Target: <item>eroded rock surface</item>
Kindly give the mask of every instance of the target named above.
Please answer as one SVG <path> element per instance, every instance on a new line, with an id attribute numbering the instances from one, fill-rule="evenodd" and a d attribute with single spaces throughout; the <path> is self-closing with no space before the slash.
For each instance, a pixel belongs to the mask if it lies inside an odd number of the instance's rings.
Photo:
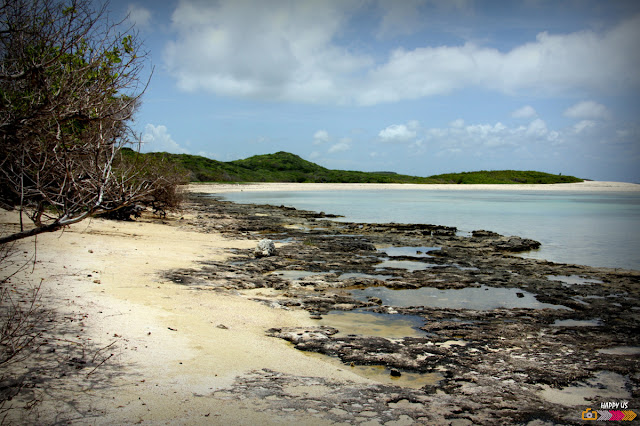
<path id="1" fill-rule="evenodd" d="M 199 291 L 238 291 L 265 288 L 264 294 L 253 292 L 251 297 L 277 309 L 305 309 L 318 320 L 332 311 L 353 311 L 421 317 L 423 337 L 386 337 L 342 333 L 336 327 L 274 328 L 264 332 L 292 343 L 298 349 L 336 357 L 348 365 L 381 365 L 398 372 L 441 373 L 443 379 L 418 391 L 389 386 L 366 387 L 323 382 L 328 391 L 326 398 L 315 398 L 310 409 L 327 413 L 334 409 L 334 422 L 352 422 L 357 418 L 376 418 L 380 423 L 403 420 L 419 423 L 466 422 L 477 424 L 504 424 L 534 421 L 558 423 L 580 423 L 580 411 L 586 407 L 599 408 L 600 398 L 585 399 L 581 405 L 569 407 L 545 396 L 549 389 L 561 390 L 587 382 L 605 371 L 621 376 L 629 409 L 640 409 L 640 357 L 609 348 L 640 346 L 640 272 L 562 264 L 519 257 L 511 254 L 540 247 L 536 241 L 479 230 L 468 236 L 459 236 L 455 228 L 427 225 L 343 223 L 327 219 L 321 214 L 282 207 L 244 205 L 199 198 L 192 207 L 199 211 L 198 219 L 184 225 L 205 232 L 216 230 L 237 238 L 268 239 L 283 242 L 276 256 L 255 258 L 251 250 L 235 252 L 229 262 L 203 262 L 199 269 L 167 271 L 165 277 Z M 511 302 L 515 307 L 496 307 L 488 309 L 433 306 L 417 300 L 415 305 L 389 303 L 380 297 L 357 297 L 355 290 L 374 287 L 409 290 L 516 289 Z M 283 376 L 276 372 L 262 371 L 248 379 L 260 386 L 238 385 L 234 388 L 250 398 L 273 397 L 272 410 L 300 405 L 302 396 L 289 394 L 282 389 L 320 379 Z M 525 296 L 535 298 L 537 308 L 520 307 L 517 303 L 527 300 Z"/>

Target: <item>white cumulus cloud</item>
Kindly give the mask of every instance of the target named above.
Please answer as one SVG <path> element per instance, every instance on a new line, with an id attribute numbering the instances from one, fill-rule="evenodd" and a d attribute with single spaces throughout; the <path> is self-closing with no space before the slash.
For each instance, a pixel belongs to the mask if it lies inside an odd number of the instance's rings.
<path id="1" fill-rule="evenodd" d="M 384 142 L 396 142 L 403 143 L 411 141 L 415 139 L 417 135 L 417 129 L 420 124 L 416 121 L 411 121 L 406 124 L 395 124 L 391 125 L 380 131 L 378 135 L 380 139 Z"/>
<path id="2" fill-rule="evenodd" d="M 537 113 L 535 109 L 529 105 L 526 105 L 512 112 L 511 116 L 514 118 L 532 118 L 537 116 Z"/>
<path id="3" fill-rule="evenodd" d="M 139 28 L 149 27 L 151 20 L 151 11 L 143 7 L 136 4 L 130 4 L 127 9 L 128 19 Z"/>
<path id="4" fill-rule="evenodd" d="M 462 119 L 460 118 L 453 121 L 448 125 L 453 128 L 463 128 L 465 124 L 465 121 Z"/>
<path id="5" fill-rule="evenodd" d="M 540 137 L 544 137 L 548 133 L 548 129 L 546 124 L 543 120 L 539 119 L 535 119 L 527 126 L 526 134 Z"/>
<path id="6" fill-rule="evenodd" d="M 590 129 L 596 126 L 595 122 L 591 120 L 582 120 L 574 125 L 574 129 L 575 133 L 581 133 L 586 130 Z"/>
<path id="7" fill-rule="evenodd" d="M 172 26 L 179 36 L 166 47 L 165 55 L 168 68 L 177 79 L 179 87 L 187 91 L 206 90 L 216 94 L 283 100 L 296 100 L 313 103 L 338 101 L 341 97 L 345 78 L 371 64 L 371 59 L 364 55 L 359 55 L 332 43 L 332 38 L 346 22 L 353 1 L 337 2 L 292 2 L 281 0 L 262 2 L 235 0 L 212 2 L 205 0 L 182 0 L 173 13 Z"/>
<path id="8" fill-rule="evenodd" d="M 142 150 L 148 152 L 159 152 L 182 153 L 187 153 L 190 152 L 177 143 L 168 132 L 167 126 L 161 125 L 156 126 L 152 124 L 146 124 L 142 139 Z"/>
<path id="9" fill-rule="evenodd" d="M 325 143 L 329 141 L 329 135 L 327 131 L 325 130 L 319 130 L 314 133 L 313 138 L 314 139 L 313 143 L 317 145 L 318 144 L 320 144 Z"/>
<path id="10" fill-rule="evenodd" d="M 183 91 L 205 91 L 219 95 L 308 103 L 370 105 L 444 94 L 460 89 L 476 87 L 508 94 L 530 93 L 554 95 L 560 92 L 585 92 L 619 93 L 640 88 L 640 50 L 637 46 L 640 35 L 640 14 L 604 31 L 586 30 L 563 34 L 539 33 L 536 38 L 506 51 L 476 43 L 454 45 L 398 47 L 390 51 L 376 51 L 377 46 L 338 43 L 351 28 L 352 19 L 365 12 L 367 2 L 353 0 L 313 2 L 278 0 L 259 2 L 244 0 L 181 0 L 172 15 L 172 27 L 176 36 L 165 48 L 165 64 Z M 382 25 L 388 30 L 398 18 L 419 9 L 419 4 L 415 1 L 386 14 Z"/>
<path id="11" fill-rule="evenodd" d="M 550 130 L 543 120 L 536 118 L 526 125 L 510 127 L 500 122 L 494 124 L 484 123 L 466 124 L 460 119 L 449 123 L 448 127 L 426 129 L 419 136 L 423 138 L 419 146 L 430 152 L 435 152 L 439 155 L 454 155 L 476 153 L 482 153 L 489 156 L 493 152 L 506 151 L 515 151 L 541 145 L 553 146 L 564 141 L 564 135 L 558 131 Z"/>
<path id="12" fill-rule="evenodd" d="M 587 119 L 608 119 L 611 115 L 607 108 L 605 106 L 594 101 L 584 101 L 576 104 L 567 109 L 564 113 L 565 116 L 574 118 Z"/>
<path id="13" fill-rule="evenodd" d="M 351 145 L 352 141 L 350 138 L 342 138 L 339 143 L 333 145 L 329 148 L 328 153 L 335 153 L 347 151 L 351 149 Z"/>

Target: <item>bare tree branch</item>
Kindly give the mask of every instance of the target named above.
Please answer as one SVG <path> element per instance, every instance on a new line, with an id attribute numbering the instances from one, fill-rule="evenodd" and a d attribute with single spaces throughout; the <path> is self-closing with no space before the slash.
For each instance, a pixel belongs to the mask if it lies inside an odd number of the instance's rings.
<path id="1" fill-rule="evenodd" d="M 140 79 L 147 58 L 132 27 L 122 31 L 123 22 L 113 23 L 106 18 L 106 5 L 95 11 L 91 0 L 0 0 L 0 186 L 0 206 L 17 206 L 36 226 L 31 229 L 20 228 L 20 232 L 0 238 L 1 243 L 53 231 L 93 215 L 113 211 L 146 199 L 158 190 L 157 186 L 169 182 L 157 173 L 142 173 L 134 167 L 135 162 L 123 158 L 122 149 L 135 139 L 129 124 L 149 83 Z"/>

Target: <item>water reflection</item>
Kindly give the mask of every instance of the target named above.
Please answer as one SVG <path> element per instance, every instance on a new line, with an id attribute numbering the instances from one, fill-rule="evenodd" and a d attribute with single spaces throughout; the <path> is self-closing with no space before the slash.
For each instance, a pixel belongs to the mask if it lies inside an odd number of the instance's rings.
<path id="1" fill-rule="evenodd" d="M 345 280 L 351 278 L 356 278 L 375 279 L 385 281 L 392 278 L 396 277 L 393 275 L 378 274 L 352 273 L 344 273 L 339 276 L 340 281 L 341 280 Z"/>
<path id="2" fill-rule="evenodd" d="M 421 257 L 428 258 L 432 256 L 427 253 L 434 251 L 440 250 L 441 247 L 406 247 L 391 247 L 381 248 L 377 251 L 380 253 L 385 253 L 389 256 L 395 257 L 400 256 Z"/>
<path id="3" fill-rule="evenodd" d="M 311 352 L 302 352 L 308 356 L 335 365 L 341 369 L 352 372 L 357 375 L 382 384 L 399 386 L 408 388 L 419 389 L 427 385 L 437 385 L 444 377 L 441 373 L 437 372 L 427 373 L 421 373 L 401 372 L 401 376 L 391 376 L 391 370 L 381 365 L 358 365 L 348 366 L 344 364 L 338 359 L 327 355 Z"/>
<path id="4" fill-rule="evenodd" d="M 402 260 L 393 260 L 387 259 L 376 265 L 375 269 L 378 270 L 391 269 L 389 268 L 400 269 L 404 269 L 410 272 L 429 269 L 440 265 L 436 264 L 429 263 L 416 261 Z"/>
<path id="5" fill-rule="evenodd" d="M 560 275 L 548 275 L 547 278 L 552 281 L 557 281 L 561 282 L 566 285 L 578 285 L 597 284 L 601 284 L 604 282 L 596 279 L 585 278 L 578 275 L 572 275 L 568 276 Z"/>
<path id="6" fill-rule="evenodd" d="M 384 287 L 374 287 L 352 290 L 353 296 L 359 300 L 367 300 L 371 297 L 380 298 L 385 305 L 402 307 L 417 306 L 440 308 L 486 310 L 501 308 L 523 308 L 540 309 L 549 308 L 560 309 L 565 307 L 540 302 L 536 299 L 534 294 L 515 288 L 498 288 L 483 286 L 479 287 L 471 287 L 460 289 L 441 290 L 433 288 L 425 288 L 406 290 L 395 290 Z"/>
<path id="7" fill-rule="evenodd" d="M 304 279 L 311 276 L 316 275 L 321 275 L 325 273 L 314 272 L 301 270 L 277 270 L 270 273 L 269 275 L 275 275 L 282 278 L 293 281 Z"/>
<path id="8" fill-rule="evenodd" d="M 340 331 L 339 335 L 360 335 L 381 337 L 390 339 L 408 337 L 425 337 L 426 333 L 418 328 L 423 326 L 425 321 L 422 317 L 396 314 L 383 314 L 361 311 L 332 311 L 324 315 L 319 321 L 321 325 L 333 327 Z"/>
<path id="9" fill-rule="evenodd" d="M 628 356 L 632 355 L 634 356 L 640 354 L 640 346 L 617 346 L 619 347 L 614 347 L 602 349 L 598 350 L 598 353 L 604 354 L 615 355 Z"/>
<path id="10" fill-rule="evenodd" d="M 587 320 L 583 320 L 568 319 L 564 320 L 556 320 L 551 326 L 564 327 L 588 327 L 603 326 L 601 320 L 597 319 Z"/>

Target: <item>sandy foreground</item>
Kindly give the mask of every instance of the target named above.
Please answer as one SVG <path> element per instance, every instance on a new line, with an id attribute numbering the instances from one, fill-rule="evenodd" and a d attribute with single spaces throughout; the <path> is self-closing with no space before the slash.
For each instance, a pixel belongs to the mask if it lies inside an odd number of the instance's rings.
<path id="1" fill-rule="evenodd" d="M 426 191 L 451 190 L 467 191 L 484 190 L 499 191 L 503 190 L 530 191 L 586 191 L 609 192 L 640 192 L 640 184 L 621 182 L 593 181 L 584 181 L 586 182 L 574 183 L 541 185 L 531 184 L 487 184 L 467 185 L 445 184 L 387 184 L 365 183 L 261 183 L 239 184 L 191 184 L 186 189 L 191 192 L 220 193 L 247 191 L 317 191 L 340 190 L 378 190 L 382 191 L 391 190 L 422 190 Z"/>
<path id="2" fill-rule="evenodd" d="M 42 304 L 55 307 L 57 321 L 66 324 L 69 329 L 58 343 L 64 347 L 65 341 L 91 343 L 93 349 L 86 348 L 88 360 L 101 348 L 114 344 L 100 352 L 92 365 L 62 377 L 49 378 L 36 395 L 39 402 L 32 410 L 18 409 L 9 411 L 9 423 L 30 423 L 45 424 L 68 421 L 81 424 L 129 424 L 139 422 L 154 424 L 278 424 L 298 423 L 310 413 L 282 413 L 272 418 L 261 413 L 258 401 L 210 397 L 215 392 L 230 386 L 237 377 L 255 370 L 268 369 L 288 374 L 367 383 L 365 379 L 337 366 L 294 350 L 283 340 L 265 336 L 265 329 L 277 326 L 312 326 L 307 311 L 291 311 L 271 308 L 238 295 L 227 295 L 213 291 L 193 291 L 163 279 L 161 273 L 172 268 L 198 268 L 198 261 L 221 260 L 233 249 L 255 247 L 256 241 L 226 239 L 216 234 L 197 233 L 158 223 L 118 222 L 94 219 L 77 224 L 62 232 L 40 235 L 37 239 L 37 263 L 11 280 L 26 285 L 42 282 Z M 34 240 L 23 240 L 16 246 L 22 258 L 32 257 L 34 250 Z M 1 226 L 15 226 L 18 222 L 17 214 L 0 210 Z M 93 373 L 93 366 L 112 353 L 115 354 Z M 312 424 L 324 424 L 321 419 L 315 418 Z"/>

